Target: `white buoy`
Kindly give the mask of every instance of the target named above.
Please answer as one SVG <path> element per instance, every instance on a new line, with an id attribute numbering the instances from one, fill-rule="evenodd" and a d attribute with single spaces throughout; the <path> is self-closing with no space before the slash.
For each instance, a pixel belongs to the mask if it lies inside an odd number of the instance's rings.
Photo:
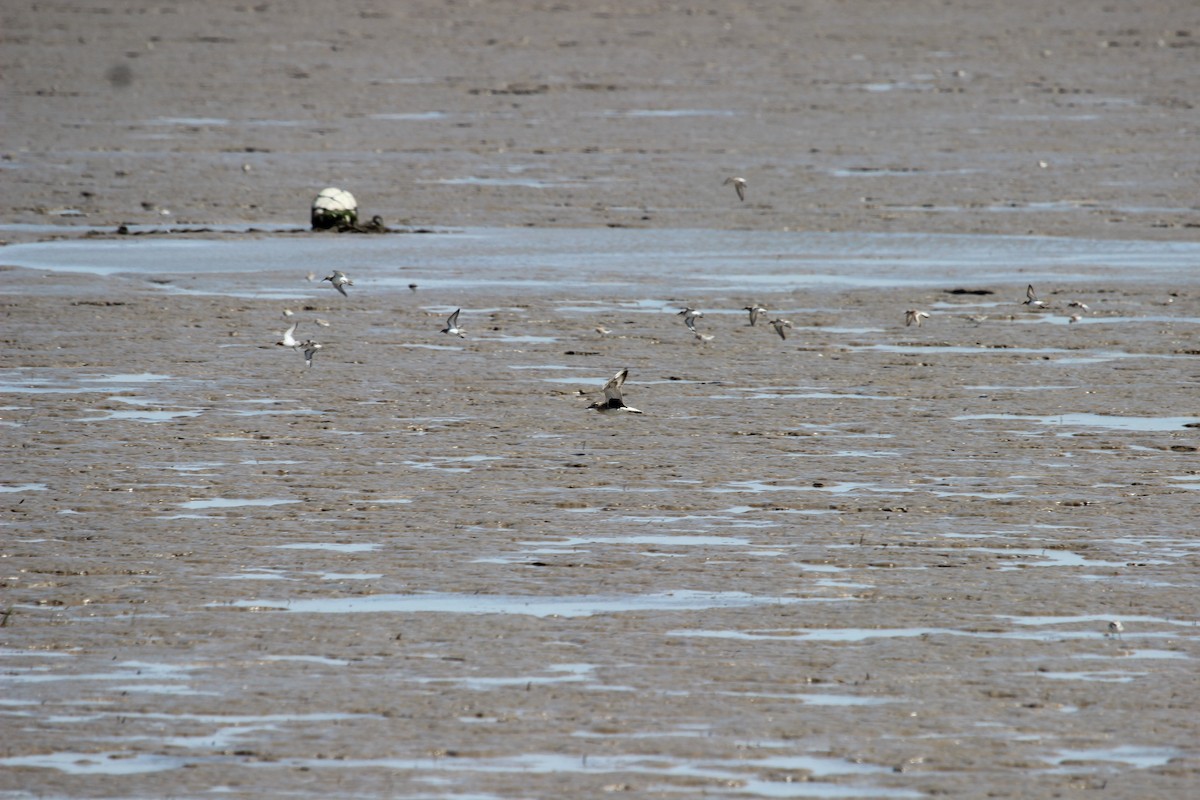
<path id="1" fill-rule="evenodd" d="M 358 216 L 357 202 L 351 193 L 341 189 L 330 187 L 321 190 L 312 203 L 311 212 L 311 224 L 314 229 L 327 229 L 345 225 L 352 225 L 356 224 Z"/>

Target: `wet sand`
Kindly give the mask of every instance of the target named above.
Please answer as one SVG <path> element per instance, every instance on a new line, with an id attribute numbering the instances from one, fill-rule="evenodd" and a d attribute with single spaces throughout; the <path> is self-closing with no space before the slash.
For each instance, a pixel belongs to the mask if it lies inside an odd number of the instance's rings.
<path id="1" fill-rule="evenodd" d="M 394 8 L 350 1 L 336 20 L 319 4 L 200 5 L 62 4 L 4 11 L 3 68 L 6 76 L 3 217 L 8 222 L 40 223 L 77 212 L 93 225 L 307 222 L 307 201 L 328 184 L 352 190 L 367 216 L 424 226 L 556 225 L 1044 234 L 1109 238 L 1196 239 L 1194 49 L 1200 41 L 1200 8 L 1185 0 L 1056 8 L 1032 0 L 964 9 L 926 0 L 905 0 L 869 10 L 841 2 L 662 5 L 657 4 L 407 3 Z M 748 179 L 745 203 L 722 181 L 732 174 Z"/>
<path id="2" fill-rule="evenodd" d="M 440 233 L 373 237 L 296 234 L 115 237 L 1 249 L 5 328 L 0 386 L 4 539 L 0 795 L 7 797 L 588 797 L 606 794 L 757 797 L 1186 796 L 1199 784 L 1195 507 L 1199 300 L 1191 270 L 1195 215 L 1186 86 L 1198 13 L 1184 3 L 1064 14 L 1033 4 L 947 15 L 944 5 L 904 1 L 870 29 L 843 3 L 751 9 L 507 5 L 355 7 L 344 21 L 285 9 L 80 7 L 5 12 L 4 72 L 19 89 L 6 104 L 5 239 L 80 239 L 68 226 L 305 224 L 309 197 L 327 183 L 354 190 L 366 214 Z M 923 238 L 908 262 L 860 233 L 1042 234 L 1112 243 L 1038 261 L 1062 240 Z M 637 416 L 586 412 L 590 392 L 623 366 Z M 350 297 L 304 276 L 332 266 L 287 247 L 345 247 Z M 285 306 L 325 345 L 311 367 L 278 341 Z M 795 323 L 788 340 L 745 322 L 746 304 L 759 301 Z M 129 247 L 128 271 L 62 272 L 63 262 L 111 259 Z M 695 342 L 673 310 L 698 305 L 711 344 Z M 704 238 L 724 228 L 747 256 L 741 265 Z M 447 312 L 461 305 L 465 340 L 438 334 Z M 564 228 L 553 252 L 536 235 L 517 226 Z M 745 203 L 720 181 L 732 173 L 751 183 Z M 902 324 L 908 307 L 932 312 L 920 329 Z M 1033 280 L 1047 309 L 1019 303 Z M 819 231 L 850 233 L 829 251 Z"/>

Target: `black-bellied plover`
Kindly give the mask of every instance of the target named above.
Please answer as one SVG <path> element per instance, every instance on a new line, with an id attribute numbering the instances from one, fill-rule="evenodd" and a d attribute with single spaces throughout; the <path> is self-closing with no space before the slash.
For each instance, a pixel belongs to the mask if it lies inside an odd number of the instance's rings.
<path id="1" fill-rule="evenodd" d="M 603 385 L 604 400 L 595 402 L 589 405 L 588 409 L 594 409 L 600 412 L 606 412 L 615 411 L 642 414 L 642 411 L 628 406 L 624 403 L 621 388 L 628 375 L 628 368 L 621 371 Z"/>
<path id="2" fill-rule="evenodd" d="M 441 333 L 459 336 L 461 338 L 465 338 L 465 331 L 458 326 L 458 320 L 461 308 L 456 310 L 447 318 L 446 327 L 441 330 Z"/>
<path id="3" fill-rule="evenodd" d="M 308 340 L 298 346 L 303 348 L 304 355 L 307 367 L 311 367 L 313 358 L 318 350 L 322 349 L 323 345 L 311 340 Z"/>
<path id="4" fill-rule="evenodd" d="M 792 328 L 793 326 L 791 321 L 784 319 L 777 319 L 769 321 L 775 331 L 782 339 L 787 340 L 786 330 Z"/>
<path id="5" fill-rule="evenodd" d="M 749 326 L 755 326 L 759 318 L 764 317 L 767 313 L 767 309 L 758 305 L 752 305 L 743 308 L 749 315 Z"/>
<path id="6" fill-rule="evenodd" d="M 1039 308 L 1044 307 L 1045 304 L 1039 300 L 1032 284 L 1027 285 L 1026 300 L 1021 303 L 1024 305 L 1028 305 L 1035 308 Z"/>
<path id="7" fill-rule="evenodd" d="M 283 333 L 282 340 L 275 343 L 278 346 L 284 346 L 294 348 L 298 347 L 301 343 L 293 336 L 296 330 L 299 322 L 293 322 Z"/>
<path id="8" fill-rule="evenodd" d="M 353 282 L 341 270 L 333 270 L 331 274 L 322 279 L 322 281 L 330 281 L 334 288 L 338 290 L 343 296 L 348 296 L 345 290 L 345 285 L 353 285 Z"/>
<path id="9" fill-rule="evenodd" d="M 915 324 L 919 327 L 922 325 L 922 321 L 929 318 L 931 316 L 926 312 L 915 309 L 908 309 L 905 313 L 905 325 L 908 326 Z"/>
<path id="10" fill-rule="evenodd" d="M 679 311 L 677 315 L 684 317 L 685 324 L 690 328 L 694 329 L 694 322 L 697 317 L 702 317 L 704 313 L 688 306 Z"/>
<path id="11" fill-rule="evenodd" d="M 725 179 L 722 185 L 733 185 L 740 201 L 744 201 L 747 186 L 747 182 L 744 178 L 731 176 Z"/>

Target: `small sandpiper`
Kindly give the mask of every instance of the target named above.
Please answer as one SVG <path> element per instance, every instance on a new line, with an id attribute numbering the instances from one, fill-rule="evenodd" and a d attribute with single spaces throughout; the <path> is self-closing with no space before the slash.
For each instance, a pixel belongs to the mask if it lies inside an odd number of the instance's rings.
<path id="1" fill-rule="evenodd" d="M 1108 622 L 1107 628 L 1109 636 L 1120 639 L 1124 629 L 1123 624 L 1118 620 L 1113 620 Z"/>
<path id="2" fill-rule="evenodd" d="M 1027 285 L 1026 300 L 1021 303 L 1024 305 L 1028 305 L 1032 307 L 1039 308 L 1044 307 L 1045 304 L 1039 300 L 1032 284 Z"/>
<path id="3" fill-rule="evenodd" d="M 710 334 L 703 334 L 699 332 L 692 328 L 693 336 L 694 334 L 695 339 L 705 344 L 714 340 L 714 335 Z"/>
<path id="4" fill-rule="evenodd" d="M 298 325 L 298 322 L 293 322 L 283 333 L 283 337 L 281 341 L 276 342 L 276 346 L 284 346 L 294 348 L 298 347 L 301 343 L 293 337 Z"/>
<path id="5" fill-rule="evenodd" d="M 910 309 L 905 311 L 905 323 L 906 327 L 915 324 L 919 327 L 921 326 L 924 319 L 930 318 L 930 315 L 926 312 L 915 309 Z"/>
<path id="6" fill-rule="evenodd" d="M 596 333 L 603 337 L 611 334 L 612 330 L 608 328 L 601 324 L 594 327 Z"/>
<path id="7" fill-rule="evenodd" d="M 755 326 L 759 318 L 764 317 L 767 313 L 767 309 L 758 305 L 752 305 L 743 308 L 749 313 L 749 326 Z"/>
<path id="8" fill-rule="evenodd" d="M 786 329 L 792 328 L 793 326 L 791 321 L 783 319 L 770 320 L 770 323 L 781 338 L 782 339 L 787 340 Z"/>
<path id="9" fill-rule="evenodd" d="M 335 270 L 329 275 L 322 279 L 322 281 L 330 281 L 334 288 L 338 290 L 343 296 L 348 296 L 344 285 L 353 285 L 353 282 L 341 270 Z"/>
<path id="10" fill-rule="evenodd" d="M 603 389 L 605 400 L 595 402 L 589 405 L 588 409 L 594 409 L 602 413 L 606 412 L 615 411 L 642 414 L 642 411 L 628 406 L 624 403 L 621 388 L 628 375 L 627 367 L 618 373 L 604 384 Z"/>
<path id="11" fill-rule="evenodd" d="M 1082 311 L 1086 312 L 1090 311 L 1090 307 L 1085 303 L 1080 301 L 1076 301 L 1072 300 L 1067 303 L 1067 306 L 1071 308 L 1077 308 Z"/>
<path id="12" fill-rule="evenodd" d="M 725 179 L 722 185 L 733 185 L 740 201 L 744 201 L 747 187 L 747 182 L 744 178 L 731 176 Z"/>
<path id="13" fill-rule="evenodd" d="M 456 310 L 447 318 L 446 327 L 441 330 L 441 333 L 459 336 L 461 338 L 465 338 L 465 330 L 458 327 L 458 320 L 461 308 Z"/>

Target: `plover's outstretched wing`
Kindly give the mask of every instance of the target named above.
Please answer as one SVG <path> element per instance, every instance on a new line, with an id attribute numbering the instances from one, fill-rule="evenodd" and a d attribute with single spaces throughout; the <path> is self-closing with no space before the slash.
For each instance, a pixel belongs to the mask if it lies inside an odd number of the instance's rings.
<path id="1" fill-rule="evenodd" d="M 621 388 L 628 376 L 628 368 L 625 368 L 604 384 L 603 389 L 606 399 L 610 401 L 615 400 L 619 401 L 622 400 L 622 393 Z"/>
<path id="2" fill-rule="evenodd" d="M 722 185 L 733 185 L 740 201 L 744 201 L 747 184 L 746 180 L 744 178 L 731 176 L 725 179 Z"/>
<path id="3" fill-rule="evenodd" d="M 695 316 L 691 316 L 689 317 L 685 317 L 684 321 L 686 326 L 693 332 L 695 332 Z"/>

